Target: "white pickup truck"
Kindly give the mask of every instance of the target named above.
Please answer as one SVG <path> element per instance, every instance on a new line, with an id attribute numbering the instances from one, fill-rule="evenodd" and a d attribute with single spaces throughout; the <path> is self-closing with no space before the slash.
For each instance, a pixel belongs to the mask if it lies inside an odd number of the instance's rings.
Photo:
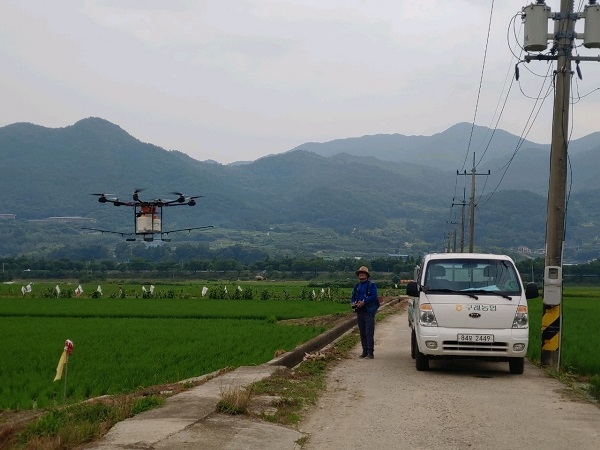
<path id="1" fill-rule="evenodd" d="M 416 360 L 416 370 L 429 370 L 429 359 L 463 359 L 474 358 L 495 361 L 508 361 L 510 372 L 514 374 L 523 374 L 525 356 L 527 352 L 529 332 L 528 309 L 527 300 L 539 296 L 536 283 L 530 283 L 524 288 L 519 274 L 512 259 L 504 255 L 468 253 L 427 254 L 415 272 L 415 281 L 408 282 L 406 292 L 411 298 L 409 302 L 409 323 L 412 329 L 411 338 L 411 356 Z"/>

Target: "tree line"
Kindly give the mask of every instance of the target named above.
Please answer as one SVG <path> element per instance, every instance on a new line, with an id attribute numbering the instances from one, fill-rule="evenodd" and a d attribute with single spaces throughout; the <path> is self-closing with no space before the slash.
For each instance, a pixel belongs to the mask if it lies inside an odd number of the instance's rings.
<path id="1" fill-rule="evenodd" d="M 55 259 L 39 259 L 23 256 L 16 258 L 0 258 L 0 263 L 2 267 L 1 278 L 3 282 L 21 279 L 76 279 L 82 282 L 115 278 L 139 278 L 152 277 L 164 279 L 225 279 L 233 277 L 240 279 L 246 278 L 251 279 L 261 278 L 266 279 L 307 279 L 333 277 L 351 277 L 359 266 L 367 265 L 374 274 L 399 281 L 408 278 L 412 278 L 413 269 L 418 262 L 413 256 L 405 259 L 389 258 L 381 258 L 370 260 L 357 260 L 353 258 L 347 258 L 332 260 L 317 257 L 307 258 L 293 258 L 289 257 L 273 258 L 268 256 L 261 261 L 251 262 L 243 262 L 232 258 L 218 259 L 196 259 L 156 261 L 139 258 L 133 258 L 118 262 L 109 259 L 105 260 L 74 261 L 67 258 Z"/>
<path id="2" fill-rule="evenodd" d="M 191 279 L 302 279 L 306 280 L 319 279 L 343 279 L 352 278 L 356 269 L 364 264 L 369 268 L 375 279 L 383 279 L 396 283 L 408 279 L 412 279 L 415 266 L 420 263 L 420 257 L 360 259 L 351 258 L 327 259 L 318 257 L 302 258 L 282 257 L 278 258 L 266 257 L 262 261 L 245 262 L 232 258 L 221 258 L 153 261 L 149 259 L 133 258 L 117 262 L 111 259 L 76 261 L 67 258 L 55 259 L 41 259 L 22 256 L 16 258 L 10 257 L 0 259 L 0 280 L 4 282 L 25 279 L 76 279 L 82 282 L 115 278 L 149 278 L 182 280 Z M 563 266 L 563 278 L 566 283 L 580 283 L 591 284 L 600 283 L 600 258 L 584 264 Z M 543 258 L 517 261 L 517 267 L 525 283 L 533 281 L 542 287 L 545 262 Z"/>

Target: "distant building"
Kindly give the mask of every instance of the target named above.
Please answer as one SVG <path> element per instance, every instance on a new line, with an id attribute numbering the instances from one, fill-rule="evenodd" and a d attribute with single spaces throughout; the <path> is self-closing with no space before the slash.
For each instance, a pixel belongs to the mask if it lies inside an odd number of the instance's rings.
<path id="1" fill-rule="evenodd" d="M 14 220 L 16 219 L 16 215 L 14 214 L 0 214 L 0 220 Z"/>
<path id="2" fill-rule="evenodd" d="M 518 249 L 519 252 L 524 253 L 530 253 L 532 252 L 530 248 L 526 246 L 519 246 Z"/>
<path id="3" fill-rule="evenodd" d="M 83 224 L 92 223 L 96 222 L 96 219 L 77 216 L 65 216 L 61 217 L 50 217 L 42 219 L 31 219 L 27 222 L 33 222 L 54 223 L 72 223 Z"/>

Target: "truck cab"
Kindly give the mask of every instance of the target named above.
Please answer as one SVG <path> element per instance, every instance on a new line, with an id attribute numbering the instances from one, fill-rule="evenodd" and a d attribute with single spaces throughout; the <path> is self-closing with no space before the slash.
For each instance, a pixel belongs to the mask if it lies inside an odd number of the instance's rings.
<path id="1" fill-rule="evenodd" d="M 474 253 L 442 253 L 425 255 L 422 262 L 415 272 L 415 280 L 408 282 L 406 292 L 410 299 L 408 322 L 411 328 L 411 356 L 415 359 L 417 371 L 429 370 L 429 360 L 440 359 L 477 359 L 508 362 L 510 373 L 523 374 L 525 356 L 527 352 L 529 333 L 528 307 L 527 300 L 539 296 L 536 283 L 529 283 L 525 288 L 512 259 L 505 255 Z"/>

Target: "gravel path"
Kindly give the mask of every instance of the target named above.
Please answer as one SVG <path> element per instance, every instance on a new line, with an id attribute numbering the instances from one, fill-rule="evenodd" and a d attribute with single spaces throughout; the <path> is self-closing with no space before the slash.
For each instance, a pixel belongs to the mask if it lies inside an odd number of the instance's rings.
<path id="1" fill-rule="evenodd" d="M 539 369 L 527 362 L 524 375 L 510 375 L 507 363 L 455 362 L 432 362 L 430 372 L 417 372 L 410 354 L 410 330 L 404 313 L 391 316 L 377 326 L 375 360 L 348 359 L 343 361 L 329 372 L 326 391 L 300 427 L 300 431 L 310 435 L 302 450 L 353 449 L 441 449 L 572 449 L 583 450 L 600 448 L 600 409 L 597 405 L 584 401 L 563 384 L 547 376 Z"/>

